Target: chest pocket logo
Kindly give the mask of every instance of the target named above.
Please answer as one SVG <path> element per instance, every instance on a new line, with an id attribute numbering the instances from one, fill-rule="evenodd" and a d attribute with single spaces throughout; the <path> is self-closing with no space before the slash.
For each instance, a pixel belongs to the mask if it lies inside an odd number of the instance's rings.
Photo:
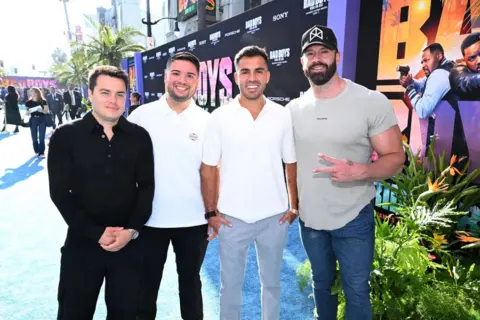
<path id="1" fill-rule="evenodd" d="M 195 133 L 190 133 L 189 135 L 189 139 L 193 141 L 197 141 L 198 139 L 198 135 Z"/>

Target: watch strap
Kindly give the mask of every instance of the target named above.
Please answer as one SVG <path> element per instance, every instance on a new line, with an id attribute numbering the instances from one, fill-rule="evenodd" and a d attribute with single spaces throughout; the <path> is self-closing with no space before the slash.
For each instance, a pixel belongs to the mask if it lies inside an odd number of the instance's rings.
<path id="1" fill-rule="evenodd" d="M 210 211 L 206 213 L 205 214 L 204 216 L 205 218 L 207 220 L 212 217 L 216 216 L 216 212 L 214 211 Z"/>

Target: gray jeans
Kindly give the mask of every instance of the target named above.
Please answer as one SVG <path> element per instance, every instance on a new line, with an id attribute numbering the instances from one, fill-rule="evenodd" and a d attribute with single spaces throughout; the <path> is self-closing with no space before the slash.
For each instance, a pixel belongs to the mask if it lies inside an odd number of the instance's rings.
<path id="1" fill-rule="evenodd" d="M 252 223 L 246 223 L 241 220 L 225 215 L 225 218 L 231 222 L 232 228 L 224 225 L 219 229 L 219 248 L 221 272 L 220 307 L 220 320 L 241 320 L 242 293 L 248 249 L 251 243 L 255 244 L 261 289 L 262 320 L 278 320 L 280 313 L 280 296 L 281 292 L 280 279 L 280 272 L 284 247 L 287 237 L 289 225 L 288 221 L 281 225 L 279 221 L 283 213 Z"/>

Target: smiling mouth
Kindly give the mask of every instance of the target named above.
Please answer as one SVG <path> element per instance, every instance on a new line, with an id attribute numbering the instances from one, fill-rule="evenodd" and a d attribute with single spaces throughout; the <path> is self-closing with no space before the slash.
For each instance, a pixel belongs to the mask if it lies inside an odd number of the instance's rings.
<path id="1" fill-rule="evenodd" d="M 185 86 L 175 86 L 175 90 L 176 89 L 183 92 L 187 92 L 189 88 Z"/>

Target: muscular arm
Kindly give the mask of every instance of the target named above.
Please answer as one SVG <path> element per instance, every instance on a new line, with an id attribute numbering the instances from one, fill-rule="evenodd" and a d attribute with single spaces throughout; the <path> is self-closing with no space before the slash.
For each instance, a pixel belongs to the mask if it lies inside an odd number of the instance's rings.
<path id="1" fill-rule="evenodd" d="M 405 154 L 402 145 L 402 138 L 400 130 L 398 126 L 394 126 L 384 132 L 370 138 L 374 151 L 379 155 L 379 159 L 373 163 L 365 165 L 365 169 L 361 178 L 361 180 L 368 180 L 377 181 L 389 178 L 401 172 L 405 161 Z"/>

